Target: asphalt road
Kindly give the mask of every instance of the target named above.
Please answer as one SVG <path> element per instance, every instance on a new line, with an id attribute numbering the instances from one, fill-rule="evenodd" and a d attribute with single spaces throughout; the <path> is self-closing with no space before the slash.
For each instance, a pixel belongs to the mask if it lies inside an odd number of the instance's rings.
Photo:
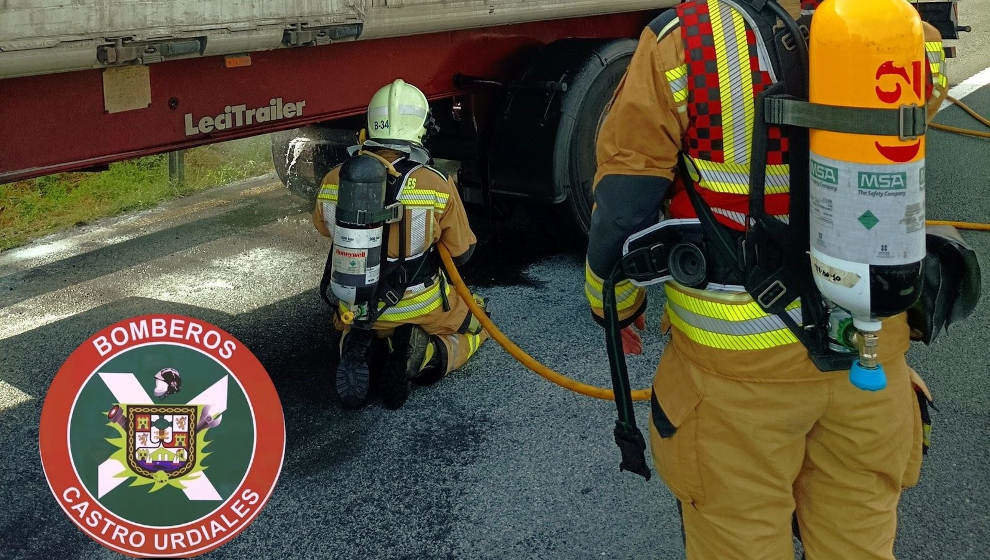
<path id="1" fill-rule="evenodd" d="M 208 558 L 682 558 L 674 500 L 656 476 L 650 483 L 617 469 L 617 452 L 611 440 L 613 406 L 570 394 L 526 371 L 490 341 L 464 369 L 434 386 L 417 390 L 403 409 L 392 413 L 375 404 L 354 413 L 333 404 L 326 370 L 328 313 L 315 292 L 328 247 L 308 223 L 307 206 L 264 178 L 204 193 L 149 211 L 80 228 L 0 255 L 0 548 L 0 558 L 114 558 L 69 523 L 48 490 L 37 457 L 37 423 L 45 390 L 65 357 L 92 333 L 113 322 L 143 313 L 182 313 L 212 322 L 234 334 L 258 356 L 273 378 L 284 406 L 288 435 L 283 475 L 269 504 L 250 528 Z M 950 331 L 935 347 L 913 346 L 908 361 L 925 376 L 936 396 L 934 445 L 925 463 L 921 484 L 903 495 L 897 553 L 903 559 L 983 559 L 990 539 L 990 298 L 984 298 L 974 317 Z M 582 256 L 544 214 L 519 208 L 508 223 L 492 229 L 477 215 L 474 224 L 488 238 L 466 275 L 490 302 L 497 322 L 534 356 L 587 382 L 608 383 L 601 331 L 590 320 L 582 294 Z M 928 217 L 986 222 L 990 216 L 990 142 L 935 133 L 928 138 Z M 655 327 L 663 297 L 654 292 L 645 355 L 629 360 L 635 386 L 647 386 L 664 343 Z M 964 233 L 984 262 L 983 284 L 990 287 L 990 234 Z M 990 115 L 990 86 L 965 98 L 974 108 Z M 957 108 L 941 112 L 940 123 L 974 126 Z M 645 426 L 646 408 L 639 407 L 640 424 Z"/>

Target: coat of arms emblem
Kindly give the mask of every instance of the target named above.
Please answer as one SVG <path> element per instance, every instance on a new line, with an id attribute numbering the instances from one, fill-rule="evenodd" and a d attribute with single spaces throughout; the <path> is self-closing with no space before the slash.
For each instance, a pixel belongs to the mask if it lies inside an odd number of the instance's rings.
<path id="1" fill-rule="evenodd" d="M 132 471 L 141 476 L 152 479 L 156 478 L 156 473 L 164 473 L 171 479 L 180 478 L 189 472 L 196 463 L 196 428 L 197 406 L 160 406 L 130 405 L 126 409 L 127 425 L 127 462 Z"/>

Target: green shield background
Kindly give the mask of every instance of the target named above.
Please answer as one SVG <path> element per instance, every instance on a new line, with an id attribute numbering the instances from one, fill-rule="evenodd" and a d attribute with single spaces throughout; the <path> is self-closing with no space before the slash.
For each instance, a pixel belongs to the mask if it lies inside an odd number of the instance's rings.
<path id="1" fill-rule="evenodd" d="M 94 498 L 98 495 L 98 467 L 118 449 L 105 438 L 115 438 L 119 434 L 109 426 L 106 414 L 116 399 L 99 376 L 98 372 L 133 373 L 155 404 L 183 405 L 229 373 L 211 357 L 190 348 L 167 344 L 152 344 L 130 349 L 112 359 L 91 376 L 80 393 L 69 421 L 70 450 L 73 463 L 83 483 Z M 218 426 L 208 430 L 205 437 L 209 443 L 202 452 L 211 454 L 203 459 L 204 472 L 219 494 L 225 501 L 233 493 L 245 474 L 250 463 L 254 438 L 254 426 L 246 396 L 238 383 L 231 376 L 228 380 L 227 408 Z M 128 479 L 98 500 L 107 509 L 131 522 L 158 527 L 180 525 L 207 515 L 220 506 L 224 501 L 191 501 L 179 488 L 168 486 L 149 494 L 150 486 L 129 486 L 133 479 Z M 154 397 L 155 373 L 166 366 L 180 371 L 182 386 L 178 393 L 161 398 Z"/>

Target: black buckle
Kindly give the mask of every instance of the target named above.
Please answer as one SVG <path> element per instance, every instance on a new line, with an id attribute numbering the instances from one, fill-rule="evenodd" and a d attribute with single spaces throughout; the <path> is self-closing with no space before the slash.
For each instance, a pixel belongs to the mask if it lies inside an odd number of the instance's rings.
<path id="1" fill-rule="evenodd" d="M 395 305 L 402 299 L 392 290 L 387 290 L 383 295 L 385 299 L 389 302 L 390 305 Z"/>
<path id="2" fill-rule="evenodd" d="M 782 281 L 778 279 L 775 280 L 762 291 L 757 297 L 757 301 L 763 309 L 769 309 L 788 292 Z"/>
<path id="3" fill-rule="evenodd" d="M 622 257 L 621 264 L 624 275 L 631 280 L 650 280 L 669 274 L 666 262 L 666 247 L 662 242 L 648 247 L 641 247 L 630 252 Z"/>
<path id="4" fill-rule="evenodd" d="M 404 208 L 403 204 L 399 202 L 396 202 L 385 207 L 384 211 L 385 213 L 385 223 L 394 223 L 399 221 L 402 219 L 404 212 Z"/>
<path id="5" fill-rule="evenodd" d="M 913 105 L 901 105 L 898 110 L 898 136 L 901 141 L 914 140 L 925 133 L 927 128 L 925 108 Z"/>

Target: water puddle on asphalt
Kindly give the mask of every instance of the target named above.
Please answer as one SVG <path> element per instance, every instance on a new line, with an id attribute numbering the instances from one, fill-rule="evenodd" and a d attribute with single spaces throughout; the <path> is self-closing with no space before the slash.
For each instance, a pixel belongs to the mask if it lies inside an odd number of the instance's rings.
<path id="1" fill-rule="evenodd" d="M 461 271 L 466 283 L 473 287 L 514 286 L 542 287 L 546 282 L 526 272 L 532 265 L 552 257 L 574 258 L 576 263 L 583 261 L 584 241 L 574 233 L 548 208 L 521 206 L 514 207 L 510 216 L 500 219 L 494 223 L 482 212 L 469 210 L 469 219 L 479 241 L 473 256 Z"/>

